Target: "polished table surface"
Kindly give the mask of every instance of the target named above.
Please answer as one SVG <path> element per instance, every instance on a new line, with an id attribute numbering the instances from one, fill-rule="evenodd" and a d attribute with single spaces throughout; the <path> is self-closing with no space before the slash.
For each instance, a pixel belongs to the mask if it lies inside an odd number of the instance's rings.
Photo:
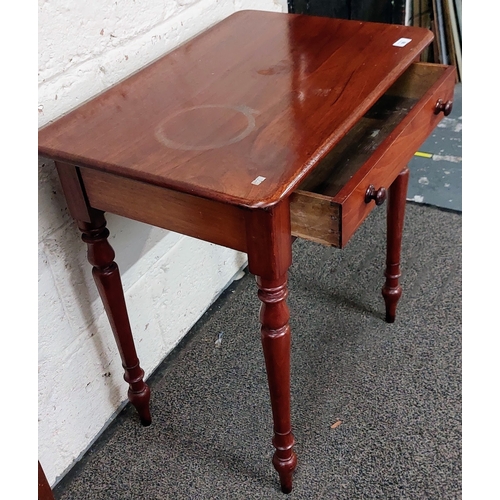
<path id="1" fill-rule="evenodd" d="M 446 68 L 412 64 L 433 38 L 428 29 L 255 11 L 240 11 L 39 131 L 39 154 L 55 160 L 68 207 L 83 235 L 94 277 L 114 333 L 129 386 L 129 397 L 144 425 L 150 425 L 149 392 L 136 352 L 113 250 L 109 244 L 104 212 L 111 212 L 248 253 L 249 271 L 256 276 L 260 306 L 261 335 L 273 416 L 275 453 L 273 459 L 284 493 L 292 490 L 292 474 L 297 464 L 290 415 L 290 337 L 287 280 L 293 234 L 342 247 L 375 205 L 381 204 L 389 193 L 386 280 L 383 290 L 387 321 L 394 321 L 396 304 L 401 294 L 399 262 L 408 172 L 405 164 L 451 106 L 454 73 Z M 297 189 L 323 169 L 332 151 L 342 164 L 332 166 L 333 181 L 344 183 L 337 197 Z M 344 152 L 359 149 L 365 155 L 354 173 L 348 169 L 358 164 Z M 390 129 L 383 125 L 386 103 L 395 103 Z M 360 136 L 369 138 L 369 147 L 352 148 Z M 388 91 L 388 100 L 379 100 Z"/>
<path id="2" fill-rule="evenodd" d="M 432 40 L 432 35 L 427 29 L 254 11 L 242 11 L 233 15 L 68 115 L 40 133 L 40 153 L 66 162 L 97 169 L 204 197 L 249 207 L 260 207 L 272 205 L 291 192 L 328 151 L 403 72 Z M 403 37 L 412 40 L 402 47 L 394 44 Z"/>

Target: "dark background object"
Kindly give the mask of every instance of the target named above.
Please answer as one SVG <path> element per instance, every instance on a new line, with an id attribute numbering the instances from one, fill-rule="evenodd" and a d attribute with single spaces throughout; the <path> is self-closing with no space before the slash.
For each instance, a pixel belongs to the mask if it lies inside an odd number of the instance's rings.
<path id="1" fill-rule="evenodd" d="M 431 30 L 435 36 L 435 41 L 421 54 L 420 61 L 426 62 L 454 65 L 457 69 L 457 83 L 462 81 L 462 35 L 461 31 L 462 17 L 462 0 L 413 0 L 409 2 L 403 0 L 288 0 L 288 11 L 292 13 L 355 20 L 417 26 Z"/>
<path id="2" fill-rule="evenodd" d="M 290 13 L 305 14 L 338 18 L 398 24 L 404 24 L 405 14 L 405 0 L 394 0 L 394 2 L 387 0 L 289 0 L 288 5 Z"/>

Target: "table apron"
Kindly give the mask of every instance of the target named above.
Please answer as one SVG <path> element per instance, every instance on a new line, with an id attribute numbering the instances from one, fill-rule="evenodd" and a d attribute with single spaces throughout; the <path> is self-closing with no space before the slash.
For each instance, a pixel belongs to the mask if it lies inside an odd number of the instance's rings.
<path id="1" fill-rule="evenodd" d="M 87 168 L 81 168 L 81 176 L 88 201 L 91 207 L 169 230 L 243 252 L 247 251 L 245 224 L 246 210 L 240 207 L 207 199 L 111 174 Z"/>

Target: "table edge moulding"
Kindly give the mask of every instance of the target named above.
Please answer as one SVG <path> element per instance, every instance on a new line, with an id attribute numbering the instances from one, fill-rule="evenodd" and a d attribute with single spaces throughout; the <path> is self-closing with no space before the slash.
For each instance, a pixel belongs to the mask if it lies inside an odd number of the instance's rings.
<path id="1" fill-rule="evenodd" d="M 387 200 L 387 257 L 383 290 L 387 322 L 394 322 L 401 292 L 399 263 L 409 171 L 406 165 L 443 116 L 451 110 L 455 77 L 454 67 L 418 63 L 419 54 L 432 42 L 433 34 L 422 28 L 259 11 L 239 11 L 72 111 L 39 130 L 39 154 L 55 162 L 68 207 L 88 247 L 88 259 L 118 346 L 129 388 L 129 401 L 136 407 L 143 425 L 151 424 L 150 393 L 136 352 L 114 251 L 108 241 L 105 211 L 248 253 L 248 269 L 256 278 L 260 308 L 261 338 L 269 388 L 274 427 L 274 462 L 283 492 L 291 492 L 293 472 L 297 465 L 290 416 L 290 314 L 287 304 L 287 274 L 292 261 L 291 243 L 296 236 L 342 249 L 373 208 Z"/>

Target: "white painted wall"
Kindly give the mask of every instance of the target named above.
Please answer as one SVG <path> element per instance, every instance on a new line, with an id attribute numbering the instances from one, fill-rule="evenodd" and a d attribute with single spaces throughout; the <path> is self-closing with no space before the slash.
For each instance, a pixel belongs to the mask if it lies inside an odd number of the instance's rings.
<path id="1" fill-rule="evenodd" d="M 64 475 L 92 443 L 126 401 L 127 384 L 123 380 L 123 371 L 112 333 L 92 279 L 85 246 L 76 227 L 67 210 L 53 163 L 42 158 L 39 162 L 39 258 L 38 443 L 38 457 L 52 486 Z M 39 0 L 39 127 L 55 119 L 237 10 L 246 9 L 286 11 L 286 0 Z M 117 262 L 120 268 L 131 322 L 142 367 L 148 376 L 188 331 L 246 263 L 246 255 L 109 214 L 107 218 Z"/>

